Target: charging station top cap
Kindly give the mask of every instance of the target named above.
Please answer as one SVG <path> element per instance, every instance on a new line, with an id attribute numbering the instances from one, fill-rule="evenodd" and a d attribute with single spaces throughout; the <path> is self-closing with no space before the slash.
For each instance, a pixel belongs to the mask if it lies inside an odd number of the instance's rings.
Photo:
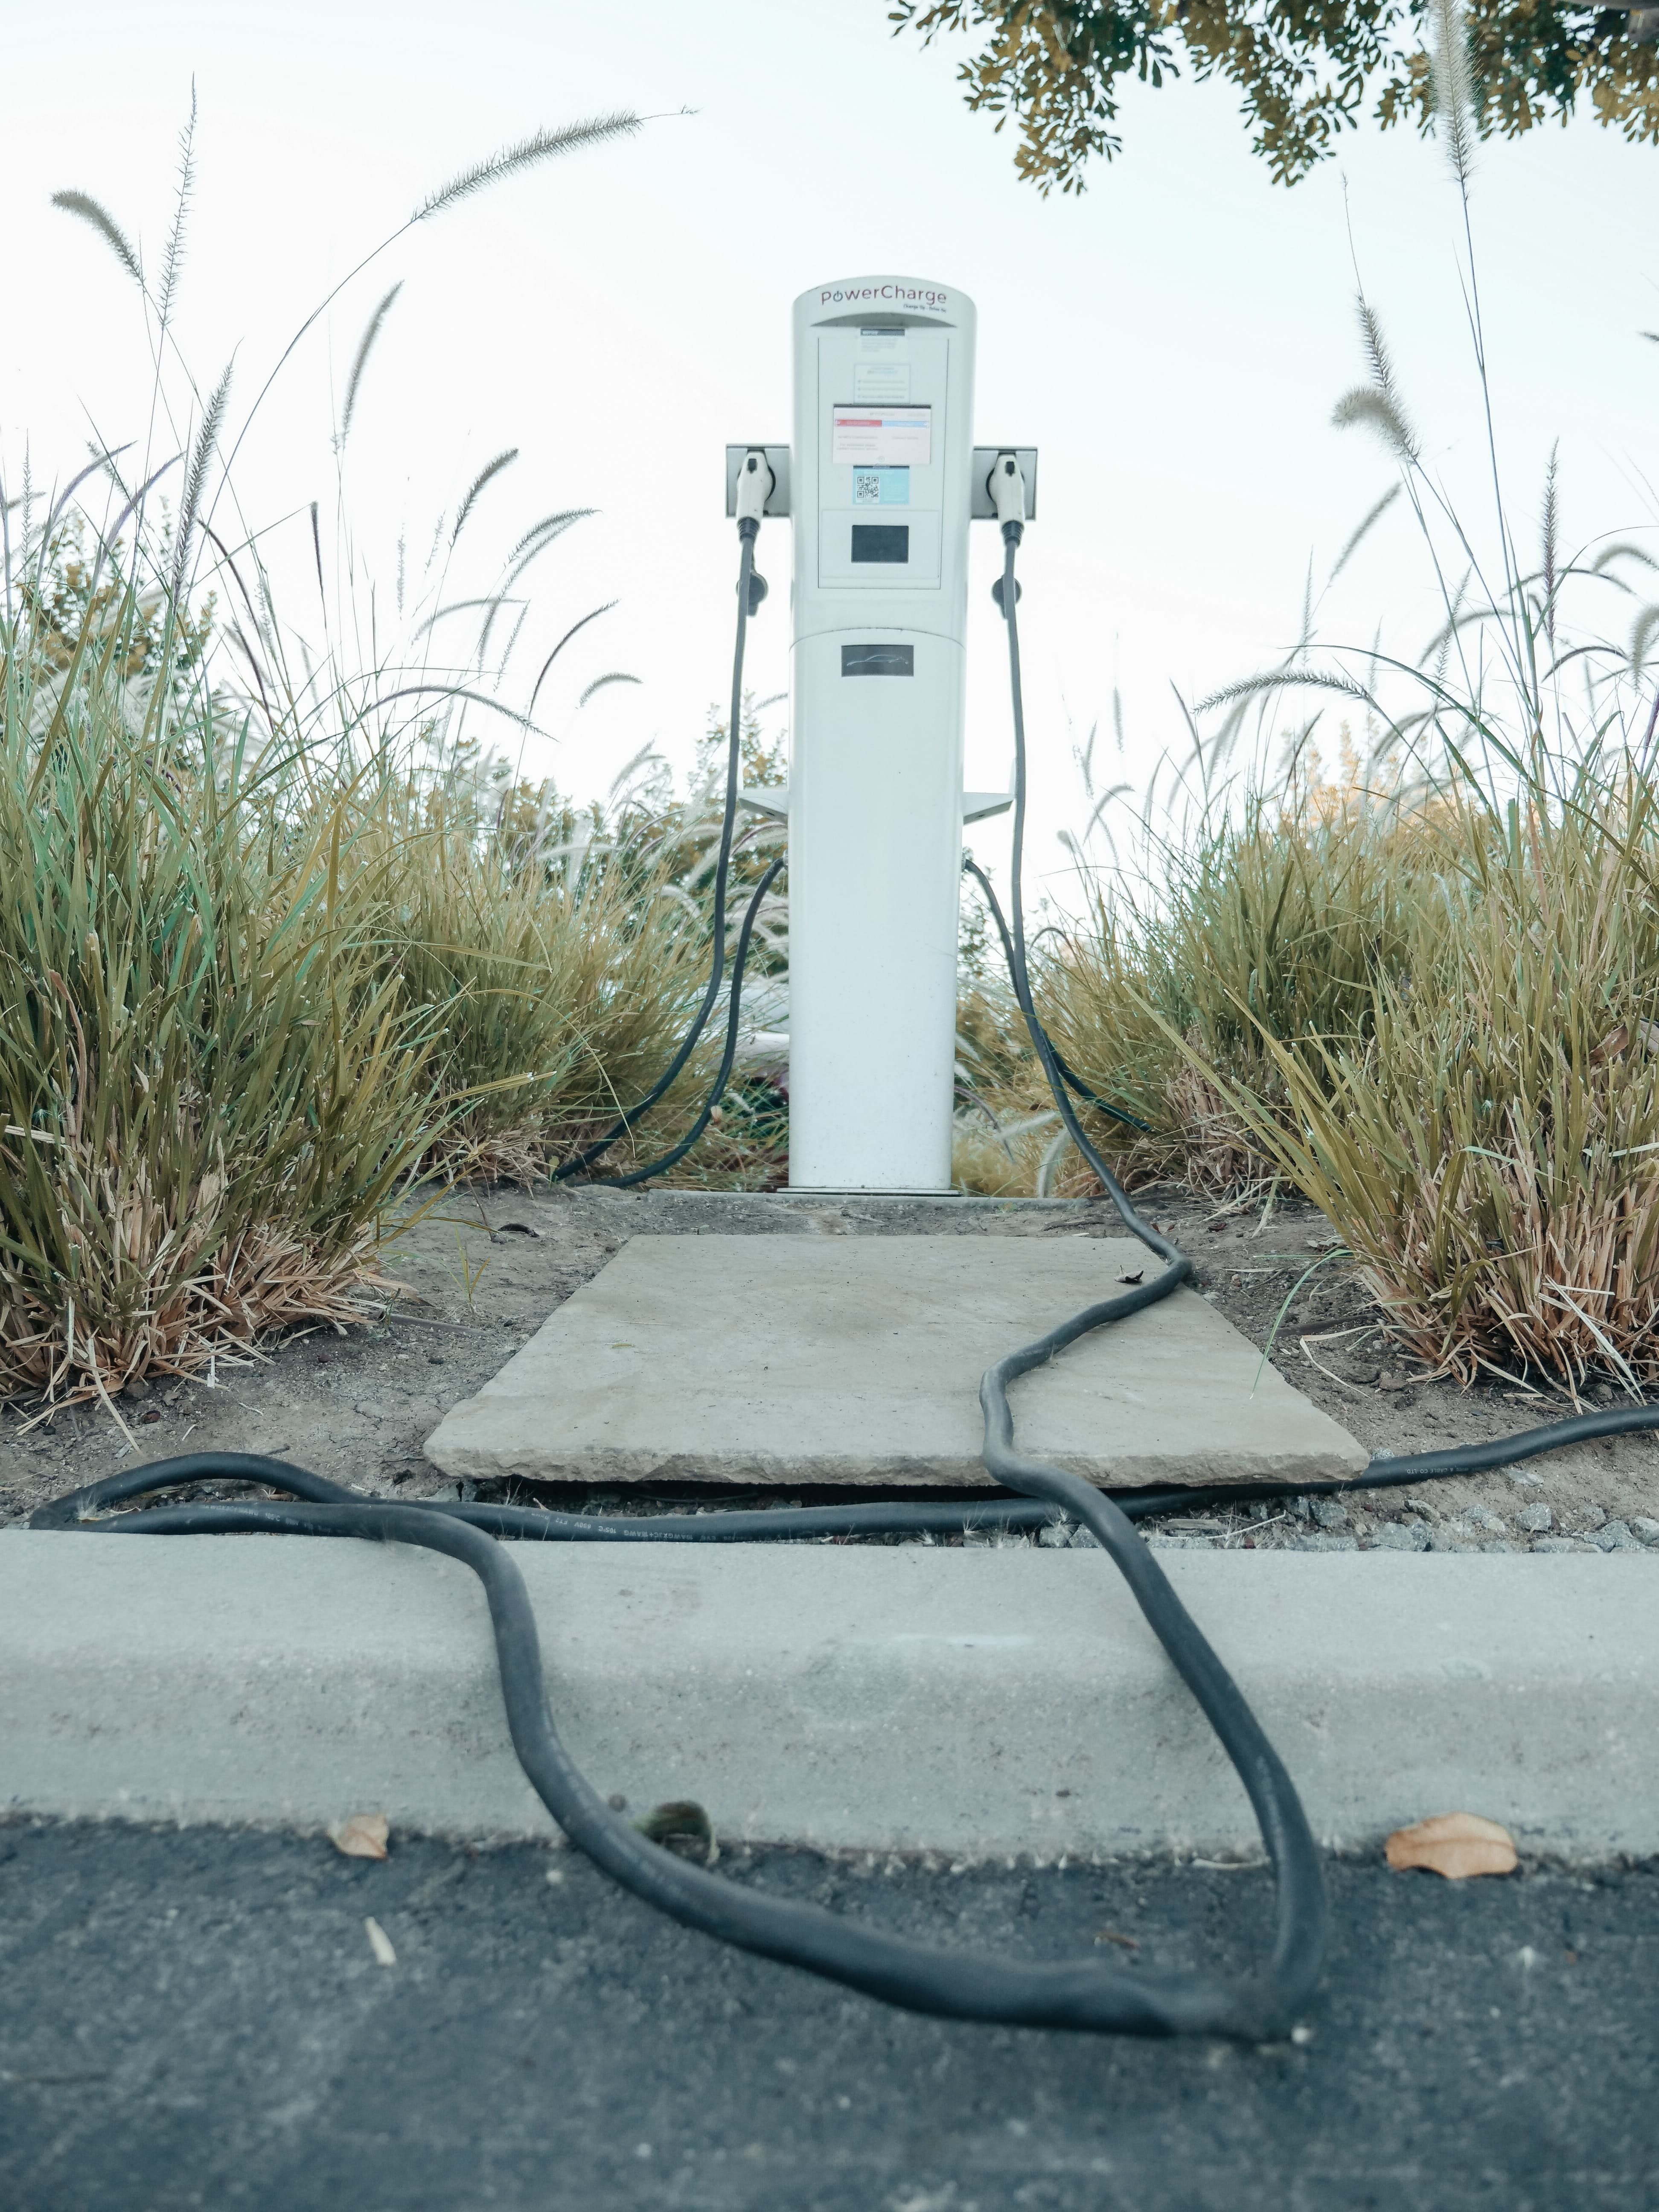
<path id="1" fill-rule="evenodd" d="M 925 279 L 892 275 L 872 275 L 832 281 L 813 287 L 796 298 L 796 317 L 811 325 L 832 325 L 958 327 L 974 321 L 975 307 L 967 295 L 956 288 Z"/>

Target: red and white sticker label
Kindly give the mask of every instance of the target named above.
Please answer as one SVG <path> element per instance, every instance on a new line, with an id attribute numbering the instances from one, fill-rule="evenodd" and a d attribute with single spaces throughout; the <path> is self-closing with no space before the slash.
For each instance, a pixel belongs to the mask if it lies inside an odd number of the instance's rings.
<path id="1" fill-rule="evenodd" d="M 882 407 L 865 403 L 834 406 L 832 413 L 832 465 L 868 468 L 926 467 L 931 462 L 931 408 L 927 406 Z"/>

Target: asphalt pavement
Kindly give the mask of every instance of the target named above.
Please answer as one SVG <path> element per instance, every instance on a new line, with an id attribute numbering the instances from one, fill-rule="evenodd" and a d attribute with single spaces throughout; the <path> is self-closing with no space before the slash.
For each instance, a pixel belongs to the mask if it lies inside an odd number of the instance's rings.
<path id="1" fill-rule="evenodd" d="M 726 2212 L 1336 2212 L 1339 2208 L 1576 2212 L 1659 2205 L 1659 1864 L 1592 1869 L 1526 1866 L 1517 1876 L 1455 1885 L 1369 1861 L 1328 1866 L 1334 1935 L 1323 1988 L 1299 2041 L 1261 2049 L 1000 2030 L 917 2018 L 719 1946 L 662 1920 L 568 1851 L 528 1845 L 483 1852 L 397 1837 L 385 1864 L 341 1857 L 327 1842 L 259 1832 L 17 1824 L 0 1827 L 0 2201 L 11 2211 L 473 2212 L 655 2207 Z M 1267 1935 L 1271 1890 L 1264 1871 L 1140 1862 L 1039 1870 L 734 1852 L 722 1871 L 938 1941 L 1060 1955 L 1101 1942 L 1133 1960 L 1242 1966 Z"/>

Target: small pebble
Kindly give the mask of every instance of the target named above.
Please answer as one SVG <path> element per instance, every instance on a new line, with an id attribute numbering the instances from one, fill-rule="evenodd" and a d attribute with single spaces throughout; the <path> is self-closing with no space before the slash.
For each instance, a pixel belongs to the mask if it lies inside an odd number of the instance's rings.
<path id="1" fill-rule="evenodd" d="M 1489 1533 L 1500 1535 L 1506 1533 L 1506 1525 L 1502 1517 L 1489 1507 L 1478 1504 L 1469 1509 L 1468 1519 L 1478 1528 Z"/>
<path id="2" fill-rule="evenodd" d="M 1358 1548 L 1358 1539 L 1351 1534 L 1334 1534 L 1316 1529 L 1297 1539 L 1297 1548 L 1323 1552 L 1357 1552 Z"/>
<path id="3" fill-rule="evenodd" d="M 1429 1547 L 1430 1534 L 1426 1525 L 1420 1522 L 1384 1522 L 1377 1528 L 1376 1541 L 1379 1548 L 1406 1552 L 1426 1551 Z"/>
<path id="4" fill-rule="evenodd" d="M 1312 1516 L 1322 1528 L 1335 1528 L 1346 1525 L 1349 1519 L 1348 1509 L 1334 1498 L 1317 1497 L 1312 1502 Z"/>
<path id="5" fill-rule="evenodd" d="M 1626 1523 L 1614 1519 L 1607 1522 L 1595 1532 L 1589 1540 L 1603 1552 L 1626 1551 L 1638 1551 L 1643 1547 Z"/>
<path id="6" fill-rule="evenodd" d="M 1598 1528 L 1605 1523 L 1607 1517 L 1604 1510 L 1596 1505 L 1591 1504 L 1580 1509 L 1582 1516 L 1591 1529 Z"/>
<path id="7" fill-rule="evenodd" d="M 1523 1507 L 1516 1516 L 1517 1526 L 1527 1532 L 1536 1534 L 1542 1534 L 1551 1529 L 1553 1520 L 1552 1510 L 1548 1504 L 1540 1502 Z"/>
<path id="8" fill-rule="evenodd" d="M 1592 1548 L 1589 1544 L 1579 1540 L 1560 1535 L 1546 1535 L 1539 1538 L 1531 1548 L 1535 1552 L 1555 1554 L 1585 1553 Z"/>
<path id="9" fill-rule="evenodd" d="M 1634 1516 L 1629 1524 L 1632 1533 L 1643 1545 L 1659 1547 L 1659 1521 L 1648 1516 Z"/>
<path id="10" fill-rule="evenodd" d="M 1070 1544 L 1072 1547 L 1100 1548 L 1099 1540 L 1091 1529 L 1080 1525 L 1071 1533 Z"/>

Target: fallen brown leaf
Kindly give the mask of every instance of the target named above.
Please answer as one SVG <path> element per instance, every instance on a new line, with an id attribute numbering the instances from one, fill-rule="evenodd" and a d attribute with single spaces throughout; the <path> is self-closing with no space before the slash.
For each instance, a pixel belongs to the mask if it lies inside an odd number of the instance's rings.
<path id="1" fill-rule="evenodd" d="M 359 1814 L 330 1826 L 325 1832 L 341 1855 L 378 1860 L 386 1859 L 389 1825 L 386 1815 L 380 1814 Z"/>
<path id="2" fill-rule="evenodd" d="M 705 1864 L 712 1867 L 719 1857 L 719 1848 L 707 1810 L 694 1801 L 672 1801 L 659 1805 L 634 1824 L 637 1831 L 652 1841 L 665 1847 L 680 1841 L 694 1843 L 700 1850 Z"/>
<path id="3" fill-rule="evenodd" d="M 1468 1813 L 1455 1813 L 1429 1819 L 1394 1832 L 1386 1841 L 1387 1863 L 1396 1871 L 1421 1867 L 1452 1880 L 1513 1872 L 1519 1862 L 1510 1833 L 1502 1825 Z"/>
<path id="4" fill-rule="evenodd" d="M 1121 1274 L 1118 1279 L 1121 1283 L 1130 1285 L 1136 1285 L 1143 1282 L 1145 1273 L 1144 1268 L 1131 1273 Z"/>

